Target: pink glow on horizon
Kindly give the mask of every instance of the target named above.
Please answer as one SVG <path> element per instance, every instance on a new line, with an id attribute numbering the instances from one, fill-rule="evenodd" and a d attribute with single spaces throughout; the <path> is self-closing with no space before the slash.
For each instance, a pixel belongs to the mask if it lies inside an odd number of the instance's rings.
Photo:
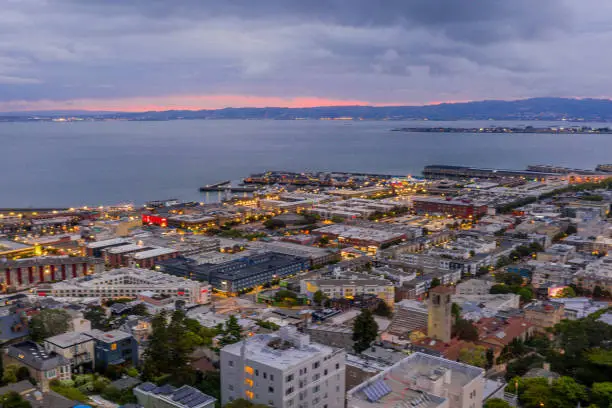
<path id="1" fill-rule="evenodd" d="M 146 97 L 134 97 L 111 99 L 95 99 L 91 98 L 60 101 L 52 100 L 0 102 L 0 111 L 51 110 L 73 110 L 137 112 L 148 111 L 182 110 L 219 109 L 229 107 L 289 107 L 293 108 L 323 106 L 337 106 L 374 105 L 365 101 L 320 98 L 316 97 L 296 97 L 292 98 L 232 95 L 174 95 L 172 96 Z"/>
<path id="2" fill-rule="evenodd" d="M 327 106 L 400 106 L 437 105 L 445 103 L 455 103 L 470 102 L 470 100 L 427 101 L 413 102 L 393 102 L 379 103 L 359 100 L 345 99 L 332 99 L 316 97 L 290 97 L 235 95 L 177 95 L 146 97 L 134 97 L 103 99 L 89 98 L 69 100 L 49 100 L 0 102 L 0 111 L 28 111 L 65 110 L 108 111 L 136 112 L 151 111 L 184 110 L 219 109 L 230 107 L 238 108 L 243 107 L 252 107 L 256 108 L 271 107 L 305 108 Z"/>

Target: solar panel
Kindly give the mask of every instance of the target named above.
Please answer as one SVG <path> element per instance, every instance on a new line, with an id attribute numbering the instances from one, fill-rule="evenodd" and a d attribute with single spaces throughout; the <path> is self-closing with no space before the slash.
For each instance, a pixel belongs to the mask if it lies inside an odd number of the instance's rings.
<path id="1" fill-rule="evenodd" d="M 196 390 L 193 389 L 188 387 L 182 387 L 173 394 L 172 399 L 176 401 L 176 400 L 180 400 L 194 393 Z"/>
<path id="2" fill-rule="evenodd" d="M 149 383 L 148 382 L 143 384 L 142 384 L 138 387 L 142 390 L 146 392 L 147 392 L 151 391 L 157 387 L 155 384 Z"/>
<path id="3" fill-rule="evenodd" d="M 187 404 L 187 406 L 191 408 L 196 407 L 201 404 L 207 400 L 207 397 L 204 395 L 199 395 L 196 399 Z"/>
<path id="4" fill-rule="evenodd" d="M 388 394 L 392 392 L 392 390 L 384 381 L 381 380 L 369 385 L 363 389 L 363 391 L 370 402 L 376 402 Z"/>

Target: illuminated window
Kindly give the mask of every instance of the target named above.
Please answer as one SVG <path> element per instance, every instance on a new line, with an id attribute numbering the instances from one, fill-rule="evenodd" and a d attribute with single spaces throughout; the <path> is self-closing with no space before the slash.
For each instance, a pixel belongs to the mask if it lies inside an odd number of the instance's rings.
<path id="1" fill-rule="evenodd" d="M 245 393 L 248 399 L 253 399 L 254 397 L 254 393 L 251 391 L 247 391 L 249 390 L 245 391 Z"/>
<path id="2" fill-rule="evenodd" d="M 246 379 L 245 380 L 245 384 L 251 387 L 253 387 L 254 382 L 253 381 L 253 380 L 248 378 Z"/>
<path id="3" fill-rule="evenodd" d="M 114 343 L 110 345 L 112 346 L 110 347 L 112 351 L 115 351 L 117 349 L 117 345 L 118 344 Z"/>
<path id="4" fill-rule="evenodd" d="M 244 371 L 245 369 L 245 372 L 251 375 L 255 374 L 254 373 L 254 372 L 253 368 L 249 366 L 245 366 Z"/>

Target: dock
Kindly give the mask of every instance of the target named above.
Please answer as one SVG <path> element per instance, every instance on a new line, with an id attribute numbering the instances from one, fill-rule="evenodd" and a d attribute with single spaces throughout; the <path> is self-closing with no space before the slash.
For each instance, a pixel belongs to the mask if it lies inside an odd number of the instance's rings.
<path id="1" fill-rule="evenodd" d="M 233 193 L 251 193 L 257 191 L 258 189 L 254 187 L 237 187 L 231 186 L 231 180 L 227 180 L 221 182 L 204 186 L 199 188 L 199 191 L 204 192 L 224 192 L 228 190 Z"/>

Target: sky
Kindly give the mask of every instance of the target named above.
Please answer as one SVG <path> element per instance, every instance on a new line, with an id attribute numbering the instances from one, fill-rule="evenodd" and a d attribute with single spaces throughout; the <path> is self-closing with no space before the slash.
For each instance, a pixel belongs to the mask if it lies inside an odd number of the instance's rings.
<path id="1" fill-rule="evenodd" d="M 608 81 L 612 66 L 612 0 L 89 0 L 0 0 L 0 111 L 49 110 L 91 110 L 134 111 L 176 109 L 208 109 L 250 106 L 412 105 L 492 99 L 517 99 L 548 96 L 609 98 L 612 94 L 612 81 Z"/>

